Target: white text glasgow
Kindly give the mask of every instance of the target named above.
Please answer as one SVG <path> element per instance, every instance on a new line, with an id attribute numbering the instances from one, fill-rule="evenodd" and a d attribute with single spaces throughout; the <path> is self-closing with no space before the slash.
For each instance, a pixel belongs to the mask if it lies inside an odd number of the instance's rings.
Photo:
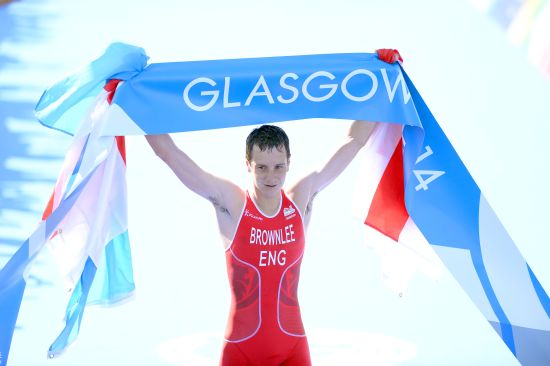
<path id="1" fill-rule="evenodd" d="M 339 89 L 345 98 L 355 102 L 365 102 L 372 98 L 379 89 L 379 80 L 375 73 L 366 69 L 357 69 L 348 73 L 339 84 L 329 82 L 318 85 L 312 95 L 312 81 L 318 78 L 323 78 L 328 81 L 332 81 L 337 78 L 331 73 L 326 71 L 317 71 L 309 75 L 301 82 L 301 77 L 297 73 L 287 72 L 279 78 L 279 87 L 284 89 L 285 93 L 274 96 L 264 76 L 260 74 L 255 84 L 244 100 L 233 100 L 230 94 L 231 88 L 231 77 L 224 77 L 223 91 L 215 81 L 207 77 L 195 78 L 185 86 L 183 94 L 184 101 L 189 108 L 198 112 L 206 111 L 215 106 L 222 92 L 223 108 L 247 107 L 251 105 L 256 98 L 264 98 L 271 104 L 279 103 L 284 104 L 290 104 L 297 100 L 301 93 L 306 99 L 312 102 L 323 102 L 333 97 Z M 380 70 L 389 102 L 392 103 L 399 85 L 401 84 L 404 105 L 409 101 L 410 95 L 401 71 L 391 86 L 386 69 Z M 348 85 L 351 79 L 362 76 L 370 79 L 371 83 L 364 83 L 367 87 L 360 93 L 352 94 L 348 89 Z M 198 105 L 190 99 L 190 91 L 199 84 L 208 84 L 209 88 L 200 92 L 201 97 L 210 97 L 205 104 Z"/>

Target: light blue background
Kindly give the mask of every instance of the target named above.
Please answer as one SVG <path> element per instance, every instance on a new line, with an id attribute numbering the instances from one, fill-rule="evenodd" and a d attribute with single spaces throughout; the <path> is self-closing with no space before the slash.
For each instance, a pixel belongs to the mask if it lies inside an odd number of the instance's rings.
<path id="1" fill-rule="evenodd" d="M 46 87 L 100 54 L 114 40 L 142 46 L 155 62 L 347 52 L 370 52 L 383 47 L 398 48 L 405 59 L 405 68 L 484 194 L 547 291 L 550 287 L 550 245 L 547 233 L 550 203 L 548 163 L 549 149 L 550 83 L 528 62 L 525 50 L 511 46 L 502 30 L 466 0 L 312 1 L 110 1 L 28 0 L 0 7 L 0 263 L 4 263 L 34 228 L 49 197 L 69 138 L 42 127 L 32 119 L 32 108 Z M 10 355 L 10 365 L 216 365 L 229 305 L 224 256 L 210 204 L 188 192 L 151 151 L 142 137 L 129 137 L 128 148 L 129 214 L 137 292 L 134 301 L 112 309 L 87 309 L 78 342 L 57 360 L 46 361 L 46 350 L 59 331 L 68 297 L 47 249 L 37 262 L 25 295 Z M 337 354 L 340 364 L 355 365 L 518 365 L 516 360 L 448 272 L 437 282 L 419 274 L 413 278 L 404 297 L 395 296 L 382 282 L 380 259 L 363 241 L 363 228 L 350 214 L 353 187 L 358 167 L 357 161 L 317 199 L 302 272 L 300 292 L 303 315 L 316 365 L 332 365 Z M 244 164 L 244 141 L 250 127 L 175 135 L 178 144 L 205 169 L 243 184 L 249 181 Z M 290 182 L 328 157 L 344 137 L 349 122 L 282 123 L 290 136 L 292 155 Z"/>

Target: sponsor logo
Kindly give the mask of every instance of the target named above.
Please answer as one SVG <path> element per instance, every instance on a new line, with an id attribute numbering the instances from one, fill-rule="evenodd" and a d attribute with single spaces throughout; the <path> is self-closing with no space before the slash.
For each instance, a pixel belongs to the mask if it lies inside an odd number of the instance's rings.
<path id="1" fill-rule="evenodd" d="M 263 218 L 255 215 L 251 213 L 248 209 L 245 209 L 244 216 L 247 217 L 251 217 L 253 219 L 261 221 L 263 220 Z"/>
<path id="2" fill-rule="evenodd" d="M 295 213 L 295 210 L 293 206 L 288 206 L 290 207 L 284 208 L 283 213 L 285 217 L 286 217 Z"/>

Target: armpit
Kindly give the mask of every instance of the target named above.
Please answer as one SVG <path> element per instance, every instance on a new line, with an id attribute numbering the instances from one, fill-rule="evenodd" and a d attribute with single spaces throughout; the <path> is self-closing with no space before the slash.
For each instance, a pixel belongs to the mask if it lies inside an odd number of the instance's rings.
<path id="1" fill-rule="evenodd" d="M 216 198 L 211 196 L 207 198 L 209 199 L 209 201 L 213 204 L 216 210 L 224 214 L 230 214 L 228 209 L 225 206 L 221 205 L 220 201 Z"/>
<path id="2" fill-rule="evenodd" d="M 309 215 L 311 213 L 312 209 L 313 201 L 316 196 L 317 196 L 318 192 L 315 192 L 311 197 L 311 198 L 306 206 L 305 213 L 305 215 Z"/>

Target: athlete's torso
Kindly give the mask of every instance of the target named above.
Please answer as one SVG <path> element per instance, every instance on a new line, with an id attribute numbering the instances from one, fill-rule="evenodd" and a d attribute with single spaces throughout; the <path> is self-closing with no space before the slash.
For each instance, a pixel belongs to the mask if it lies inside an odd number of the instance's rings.
<path id="1" fill-rule="evenodd" d="M 304 252 L 305 238 L 304 226 L 299 210 L 291 200 L 281 190 L 281 204 L 278 212 L 272 217 L 264 216 L 247 193 L 245 206 L 232 243 L 226 250 L 227 267 L 232 296 L 231 310 L 226 331 L 226 341 L 231 342 L 252 344 L 256 347 L 268 347 L 276 352 L 278 348 L 290 347 L 301 337 L 305 336 L 298 303 L 297 292 L 301 260 Z"/>

